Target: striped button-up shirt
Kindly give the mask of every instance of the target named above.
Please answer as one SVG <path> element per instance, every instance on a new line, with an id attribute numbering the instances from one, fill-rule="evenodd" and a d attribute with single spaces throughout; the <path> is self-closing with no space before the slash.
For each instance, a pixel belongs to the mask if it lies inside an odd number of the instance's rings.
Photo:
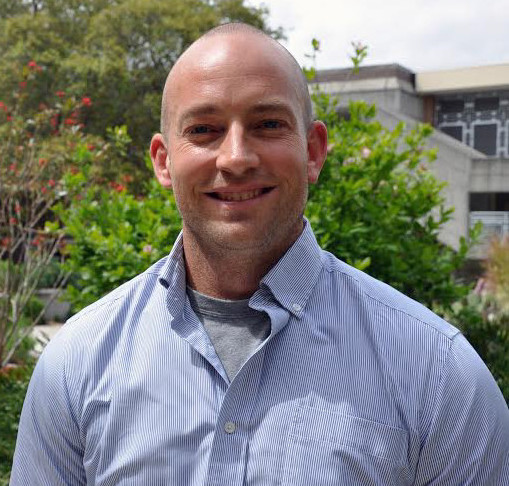
<path id="1" fill-rule="evenodd" d="M 11 481 L 11 486 L 146 485 L 206 486 L 423 485 L 509 485 L 509 412 L 502 396 L 487 368 L 459 331 L 417 303 L 321 250 L 308 224 L 300 237 L 263 279 L 249 306 L 269 314 L 272 332 L 230 382 L 204 330 L 188 302 L 181 236 L 168 257 L 72 318 L 47 347 L 36 367 L 23 409 Z"/>

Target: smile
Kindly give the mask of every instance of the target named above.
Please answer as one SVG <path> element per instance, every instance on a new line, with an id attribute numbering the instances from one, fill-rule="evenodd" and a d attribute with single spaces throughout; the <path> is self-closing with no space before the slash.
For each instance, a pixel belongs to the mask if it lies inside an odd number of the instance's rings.
<path id="1" fill-rule="evenodd" d="M 217 192 L 209 193 L 210 196 L 223 201 L 230 201 L 235 202 L 244 201 L 256 198 L 272 190 L 274 188 L 265 188 L 261 189 L 257 189 L 248 191 L 238 192 Z"/>

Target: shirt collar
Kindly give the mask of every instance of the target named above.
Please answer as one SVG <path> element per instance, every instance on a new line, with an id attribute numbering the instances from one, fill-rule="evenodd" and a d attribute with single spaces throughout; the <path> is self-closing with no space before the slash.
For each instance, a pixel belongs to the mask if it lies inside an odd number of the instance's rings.
<path id="1" fill-rule="evenodd" d="M 282 307 L 286 309 L 296 317 L 300 317 L 315 286 L 322 268 L 321 251 L 308 220 L 304 219 L 305 228 L 299 237 L 278 262 L 265 276 L 261 281 L 260 288 L 267 288 Z"/>
<path id="2" fill-rule="evenodd" d="M 186 299 L 186 273 L 183 252 L 183 234 L 181 230 L 166 261 L 159 273 L 158 280 L 167 290 L 167 304 L 171 314 L 174 317 L 182 313 Z"/>
<path id="3" fill-rule="evenodd" d="M 304 229 L 300 236 L 275 265 L 263 278 L 260 283 L 260 291 L 268 289 L 279 304 L 295 316 L 300 317 L 312 292 L 322 268 L 321 251 L 308 221 L 304 218 Z M 177 238 L 169 255 L 159 274 L 159 281 L 168 291 L 167 303 L 170 311 L 173 316 L 181 314 L 186 300 L 186 274 L 183 253 L 183 237 L 181 232 Z M 256 298 L 257 291 L 252 298 Z"/>

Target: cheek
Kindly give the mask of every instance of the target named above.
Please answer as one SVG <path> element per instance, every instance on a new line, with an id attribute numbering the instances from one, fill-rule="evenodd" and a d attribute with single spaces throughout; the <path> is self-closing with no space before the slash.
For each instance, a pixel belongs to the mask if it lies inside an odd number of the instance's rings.
<path id="1" fill-rule="evenodd" d="M 307 161 L 306 154 L 301 147 L 294 146 L 290 147 L 290 146 L 283 147 L 279 145 L 275 147 L 267 147 L 265 159 L 270 166 L 270 170 L 284 178 L 297 181 L 299 179 L 303 177 L 307 177 Z"/>
<path id="2" fill-rule="evenodd" d="M 170 153 L 170 166 L 169 168 L 173 178 L 176 178 L 180 180 L 186 180 L 199 179 L 199 176 L 207 172 L 206 168 L 210 165 L 213 165 L 213 156 L 209 150 L 187 144 L 176 147 Z"/>

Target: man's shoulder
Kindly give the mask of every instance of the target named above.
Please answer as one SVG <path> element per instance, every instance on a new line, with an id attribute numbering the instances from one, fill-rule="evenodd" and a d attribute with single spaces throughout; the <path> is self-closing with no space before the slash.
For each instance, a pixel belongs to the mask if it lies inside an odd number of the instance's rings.
<path id="1" fill-rule="evenodd" d="M 324 251 L 322 258 L 324 270 L 330 274 L 331 278 L 338 280 L 347 294 L 351 296 L 357 296 L 356 300 L 351 299 L 352 304 L 369 305 L 374 316 L 381 316 L 405 321 L 417 325 L 423 329 L 442 334 L 446 339 L 453 339 L 460 331 L 426 307 L 387 284 L 349 265 L 328 252 Z"/>
<path id="2" fill-rule="evenodd" d="M 134 295 L 143 298 L 143 293 L 148 298 L 150 293 L 157 284 L 161 270 L 167 262 L 168 256 L 165 256 L 141 273 L 130 279 L 108 293 L 93 303 L 87 306 L 78 312 L 69 319 L 66 324 L 70 324 L 78 321 L 82 321 L 93 315 L 100 313 L 108 313 L 114 307 L 118 306 L 122 301 L 131 300 Z"/>
<path id="3" fill-rule="evenodd" d="M 110 361 L 125 348 L 126 341 L 143 319 L 149 308 L 158 306 L 158 310 L 164 305 L 166 289 L 159 281 L 159 275 L 169 257 L 165 257 L 137 276 L 123 284 L 94 303 L 86 307 L 69 319 L 45 348 L 40 360 L 50 382 L 65 373 L 71 373 L 75 383 L 95 383 L 101 380 L 107 380 L 111 371 Z M 80 395 L 81 390 L 73 390 L 76 396 Z"/>
<path id="4" fill-rule="evenodd" d="M 74 348 L 87 347 L 90 351 L 98 341 L 104 344 L 110 341 L 112 345 L 136 314 L 133 309 L 142 309 L 153 301 L 154 294 L 165 290 L 159 281 L 160 272 L 167 262 L 168 256 L 166 256 L 138 275 L 118 287 L 69 318 L 57 335 L 53 340 Z"/>

